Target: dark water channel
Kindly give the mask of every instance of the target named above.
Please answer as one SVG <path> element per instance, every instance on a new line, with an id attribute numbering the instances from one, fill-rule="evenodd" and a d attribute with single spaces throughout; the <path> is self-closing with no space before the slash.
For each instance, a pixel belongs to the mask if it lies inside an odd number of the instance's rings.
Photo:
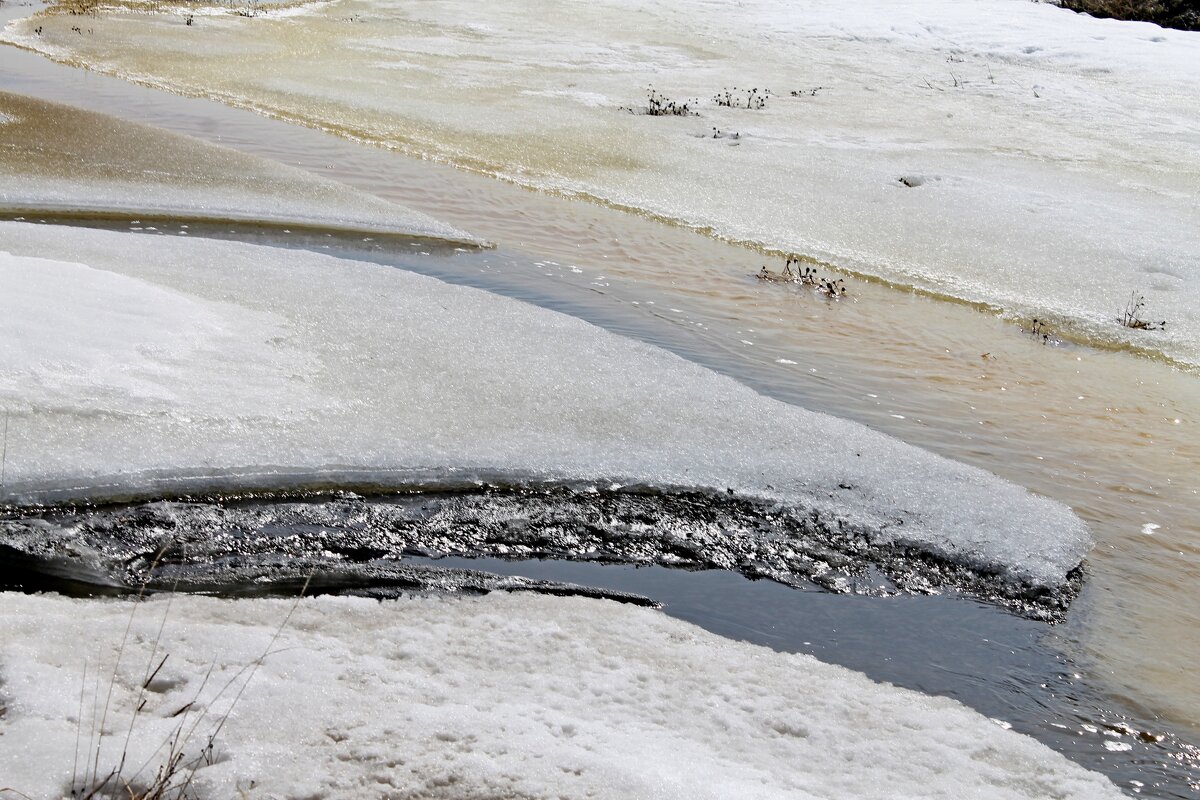
<path id="1" fill-rule="evenodd" d="M 51 591 L 78 596 L 133 594 L 145 581 L 155 591 L 193 591 L 231 597 L 294 596 L 300 591 L 388 598 L 417 593 L 464 595 L 517 591 L 586 596 L 613 602 L 656 603 L 668 614 L 725 637 L 792 653 L 805 653 L 903 687 L 959 700 L 1003 726 L 1032 736 L 1084 766 L 1103 773 L 1131 795 L 1194 799 L 1200 786 L 1200 751 L 1176 730 L 1146 711 L 1096 692 L 1062 650 L 1057 627 L 965 595 L 949 584 L 928 593 L 906 591 L 888 578 L 888 565 L 849 564 L 854 581 L 820 584 L 792 575 L 788 585 L 769 579 L 752 579 L 731 569 L 696 568 L 729 557 L 716 539 L 717 556 L 699 535 L 695 554 L 674 552 L 670 544 L 694 526 L 683 513 L 670 517 L 672 501 L 705 511 L 697 498 L 648 500 L 662 505 L 661 520 L 639 539 L 618 522 L 602 522 L 599 543 L 573 532 L 569 516 L 578 511 L 567 491 L 486 490 L 481 493 L 424 493 L 367 497 L 343 494 L 295 498 L 202 499 L 123 506 L 7 510 L 0 519 L 0 590 Z M 553 552 L 556 544 L 528 521 L 544 518 L 546 497 L 562 499 L 560 513 L 547 524 L 571 543 L 558 558 L 530 558 L 527 554 Z M 598 530 L 592 514 L 579 514 L 577 530 Z M 797 691 L 803 691 L 804 674 L 796 674 Z"/>

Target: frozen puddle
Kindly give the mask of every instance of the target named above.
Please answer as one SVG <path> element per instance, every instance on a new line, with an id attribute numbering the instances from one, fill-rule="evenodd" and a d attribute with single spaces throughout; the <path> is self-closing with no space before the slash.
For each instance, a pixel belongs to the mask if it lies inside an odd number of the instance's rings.
<path id="1" fill-rule="evenodd" d="M 909 548 L 1029 587 L 1059 587 L 1089 548 L 1086 527 L 1068 509 L 978 469 L 962 466 L 854 424 L 768 399 L 727 378 L 655 348 L 613 335 L 571 317 L 388 267 L 242 244 L 0 222 L 0 280 L 7 289 L 0 301 L 0 397 L 8 418 L 4 498 L 22 503 L 316 486 L 473 487 L 481 480 L 709 491 L 783 505 L 819 519 L 823 528 L 882 547 Z"/>
<path id="2" fill-rule="evenodd" d="M 77 732 L 84 729 L 82 751 L 94 757 L 91 698 L 108 692 L 109 676 L 116 675 L 98 762 L 101 778 L 117 765 L 132 723 L 123 777 L 145 782 L 163 756 L 151 752 L 178 728 L 194 731 L 181 746 L 188 764 L 204 748 L 235 697 L 236 704 L 214 739 L 213 758 L 200 760 L 193 786 L 204 796 L 357 797 L 692 798 L 1106 798 L 1122 796 L 1108 780 L 956 703 L 871 681 L 844 668 L 726 640 L 651 610 L 591 600 L 494 595 L 477 599 L 417 598 L 386 602 L 349 598 L 286 600 L 225 600 L 188 596 L 148 601 L 131 617 L 131 603 L 0 593 L 0 625 L 18 644 L 0 652 L 0 696 L 6 709 L 1 768 L 8 784 L 33 797 L 66 795 Z M 123 658 L 116 653 L 127 624 L 132 624 Z M 143 693 L 147 675 L 165 654 L 167 659 Z M 270 653 L 253 673 L 244 668 Z"/>
<path id="3" fill-rule="evenodd" d="M 426 215 L 300 170 L 180 135 L 79 109 L 0 91 L 0 210 L 12 213 L 114 217 L 122 215 L 150 226 L 149 220 L 253 222 L 257 224 L 396 235 L 479 245 L 483 241 Z"/>

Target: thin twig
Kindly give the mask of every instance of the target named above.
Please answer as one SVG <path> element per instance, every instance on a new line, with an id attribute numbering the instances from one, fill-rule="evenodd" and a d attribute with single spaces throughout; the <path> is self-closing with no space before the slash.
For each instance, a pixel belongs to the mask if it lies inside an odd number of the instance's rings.
<path id="1" fill-rule="evenodd" d="M 146 673 L 140 687 L 132 718 L 128 727 L 120 764 L 117 775 L 120 780 L 132 734 L 138 718 L 145 704 L 145 693 L 153 678 L 162 667 L 168 656 L 164 655 L 163 659 L 151 674 L 150 670 L 154 662 L 162 635 L 178 585 L 178 575 L 167 601 L 147 664 Z M 149 567 L 145 579 L 139 592 L 139 602 L 155 570 L 169 547 L 170 542 L 160 547 Z"/>
<path id="2" fill-rule="evenodd" d="M 141 602 L 153 571 L 166 549 L 166 544 L 158 552 L 151 564 L 150 568 L 131 609 L 117 654 L 100 722 L 100 729 L 96 739 L 96 746 L 93 770 L 93 784 L 98 776 L 98 768 L 104 735 L 104 730 L 115 684 L 118 676 L 120 666 L 137 609 Z M 119 776 L 124 764 L 125 754 L 123 751 L 119 766 L 105 779 L 104 783 Z M 97 791 L 99 786 L 92 790 Z M 136 720 L 136 709 L 134 719 Z M 128 732 L 126 742 L 128 743 Z"/>
<path id="3" fill-rule="evenodd" d="M 215 668 L 215 659 L 210 664 L 204 678 L 191 700 L 171 716 L 183 716 L 174 732 L 160 743 L 150 754 L 146 760 L 129 779 L 130 782 L 136 781 L 143 771 L 150 765 L 157 754 L 165 746 L 171 745 L 168 749 L 168 760 L 170 760 L 174 742 L 178 740 L 179 734 L 186 723 L 188 713 L 194 708 L 210 679 Z M 184 741 L 188 739 L 198 723 L 194 723 L 192 729 L 185 736 Z"/>
<path id="4" fill-rule="evenodd" d="M 221 731 L 223 727 L 246 688 L 254 678 L 258 668 L 272 651 L 273 646 L 290 620 L 307 590 L 314 574 L 310 571 L 302 588 L 285 617 L 281 622 L 262 654 L 254 663 L 250 674 L 244 682 L 215 728 L 208 738 L 208 746 L 211 750 L 212 744 Z M 187 779 L 181 791 L 185 792 L 190 785 L 199 766 L 200 759 L 198 757 L 193 763 Z"/>
<path id="5" fill-rule="evenodd" d="M 76 788 L 79 751 L 82 723 L 82 718 L 87 672 L 87 659 L 85 658 L 82 676 L 78 716 L 77 715 L 76 737 L 71 786 L 71 792 L 73 796 Z"/>
<path id="6" fill-rule="evenodd" d="M 100 683 L 98 678 L 94 684 L 93 697 L 93 703 L 91 719 L 91 732 L 89 738 L 89 743 L 96 741 L 96 727 L 99 716 L 99 693 Z M 97 765 L 93 777 L 89 777 L 88 765 L 85 763 L 84 781 L 80 789 L 81 793 L 87 786 L 91 785 L 95 777 L 98 777 L 98 762 Z M 97 661 L 100 662 L 100 654 L 97 652 Z M 98 749 L 96 762 L 98 761 Z"/>

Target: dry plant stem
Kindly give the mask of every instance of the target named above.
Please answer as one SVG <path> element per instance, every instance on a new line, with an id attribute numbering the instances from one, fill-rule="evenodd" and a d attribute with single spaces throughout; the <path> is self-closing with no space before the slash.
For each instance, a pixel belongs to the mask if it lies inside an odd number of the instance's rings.
<path id="1" fill-rule="evenodd" d="M 104 729 L 118 672 L 128 637 L 136 611 L 137 604 L 136 602 L 130 614 L 118 651 L 105 701 L 103 713 L 100 720 L 99 733 L 96 741 L 93 765 L 92 780 L 93 786 L 95 780 L 98 776 L 98 769 L 104 735 Z M 140 601 L 140 593 L 137 601 Z"/>
<path id="2" fill-rule="evenodd" d="M 261 655 L 254 663 L 250 674 L 242 684 L 238 692 L 208 739 L 206 750 L 211 751 L 212 744 L 221 731 L 229 716 L 247 687 L 253 679 L 259 667 L 271 652 L 278 638 L 290 620 L 306 592 L 313 576 L 310 571 L 300 592 Z M 183 790 L 185 791 L 190 785 L 199 766 L 199 757 L 193 763 Z"/>
<path id="3" fill-rule="evenodd" d="M 89 743 L 96 741 L 96 725 L 99 714 L 99 680 L 97 679 L 94 685 L 93 696 L 93 705 L 91 719 L 91 730 L 89 738 Z M 90 785 L 94 782 L 89 779 L 89 766 L 85 759 L 83 787 Z M 97 661 L 100 661 L 100 654 L 97 652 Z M 82 794 L 82 787 L 80 791 Z"/>
<path id="4" fill-rule="evenodd" d="M 150 683 L 165 663 L 170 654 L 165 654 L 156 667 L 151 672 L 151 667 L 157 654 L 162 635 L 178 585 L 178 577 L 168 596 L 168 598 L 147 663 L 146 672 L 140 687 L 132 718 L 127 729 L 126 738 L 123 746 L 121 761 L 117 771 L 117 776 L 120 780 L 122 774 L 126 755 L 135 725 L 145 703 L 145 693 Z M 146 583 L 166 550 L 166 545 L 157 554 L 146 577 Z M 144 592 L 146 584 L 144 581 L 142 589 Z"/>
<path id="5" fill-rule="evenodd" d="M 190 701 L 177 712 L 176 716 L 182 715 L 182 719 L 172 733 L 157 746 L 147 759 L 128 780 L 129 784 L 136 781 L 164 747 L 168 748 L 168 764 L 175 758 L 176 752 L 175 748 L 179 741 L 180 736 L 187 721 L 187 716 L 195 706 L 208 683 L 215 668 L 215 660 L 210 663 L 204 678 Z M 184 741 L 188 740 L 198 724 L 198 720 L 184 737 Z"/>
<path id="6" fill-rule="evenodd" d="M 77 719 L 75 749 L 73 763 L 72 779 L 71 784 L 72 793 L 74 793 L 78 777 L 78 765 L 82 722 L 88 663 L 85 657 L 80 693 L 79 708 Z"/>
<path id="7" fill-rule="evenodd" d="M 127 734 L 120 764 L 106 776 L 104 780 L 99 782 L 99 763 L 104 735 L 104 730 L 118 673 L 137 608 L 144 596 L 150 576 L 167 549 L 165 544 L 155 556 L 146 579 L 140 587 L 125 628 L 114 664 L 98 732 L 96 728 L 96 711 L 94 702 L 92 721 L 93 726 L 90 741 L 96 742 L 90 777 L 85 765 L 83 788 L 91 787 L 83 797 L 90 798 L 98 794 L 111 781 L 115 779 L 119 782 L 133 726 L 140 708 L 136 709 Z M 75 795 L 77 777 L 76 768 L 73 767 L 71 790 Z M 77 753 L 79 730 L 82 720 L 82 711 L 77 726 Z M 85 683 L 86 681 L 86 661 L 85 663 Z M 81 709 L 82 707 L 82 688 L 81 690 Z"/>
<path id="8" fill-rule="evenodd" d="M 185 800 L 197 772 L 204 763 L 213 763 L 214 743 L 264 660 L 277 651 L 275 646 L 309 588 L 312 576 L 308 575 L 300 592 L 257 659 L 238 670 L 203 708 L 189 720 L 215 671 L 216 663 L 214 658 L 191 700 L 172 715 L 181 719 L 132 776 L 125 777 L 124 768 L 135 726 L 146 703 L 146 692 L 169 658 L 169 652 L 159 656 L 166 623 L 177 587 L 173 587 L 156 633 L 127 730 L 119 764 L 101 779 L 99 767 L 105 730 L 120 666 L 127 647 L 138 605 L 144 599 L 150 577 L 171 545 L 167 544 L 157 552 L 132 608 L 118 649 L 102 711 L 100 697 L 101 680 L 94 681 L 90 741 L 95 749 L 90 759 L 84 754 L 82 777 L 79 773 L 83 717 L 90 662 L 85 659 L 81 681 L 70 795 L 80 800 L 127 795 L 132 800 Z M 186 760 L 184 749 L 207 717 L 209 710 L 240 680 L 241 684 L 196 756 Z M 165 747 L 167 754 L 149 785 L 139 790 L 135 783 Z M 0 787 L 0 795 L 11 794 L 30 800 L 23 793 L 8 787 Z"/>
<path id="9" fill-rule="evenodd" d="M 1145 305 L 1144 297 L 1138 294 L 1136 290 L 1131 293 L 1130 298 L 1118 321 L 1124 327 L 1137 330 L 1160 330 L 1166 327 L 1166 321 L 1158 322 L 1151 322 L 1143 319 L 1141 315 Z"/>
<path id="10" fill-rule="evenodd" d="M 215 668 L 215 661 L 211 663 L 203 681 L 193 697 L 178 713 L 184 716 L 169 737 L 162 742 L 132 776 L 123 782 L 128 786 L 136 781 L 163 748 L 167 748 L 167 759 L 157 772 L 151 790 L 140 796 L 139 800 L 151 800 L 164 797 L 169 791 L 177 798 L 184 798 L 207 754 L 211 754 L 215 740 L 262 662 L 275 651 L 274 646 L 307 590 L 311 579 L 310 574 L 296 599 L 258 659 L 244 666 L 232 676 L 188 726 L 187 717 L 195 707 Z M 228 691 L 248 671 L 250 672 L 213 730 L 207 737 L 205 745 L 195 757 L 185 763 L 182 748 L 194 735 L 208 715 L 208 709 Z M 181 769 L 188 771 L 182 785 L 174 782 Z"/>
<path id="11" fill-rule="evenodd" d="M 26 800 L 34 800 L 31 798 L 27 795 L 17 790 L 10 787 L 0 787 L 0 794 L 9 793 L 25 799 Z"/>

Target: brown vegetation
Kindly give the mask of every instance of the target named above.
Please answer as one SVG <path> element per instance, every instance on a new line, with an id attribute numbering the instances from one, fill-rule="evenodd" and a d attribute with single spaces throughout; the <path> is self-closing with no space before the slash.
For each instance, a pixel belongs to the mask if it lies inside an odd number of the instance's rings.
<path id="1" fill-rule="evenodd" d="M 1200 0 L 1059 0 L 1059 4 L 1063 7 L 1077 12 L 1086 13 L 1096 17 L 1153 22 L 1162 26 L 1184 30 L 1200 31 Z"/>
<path id="2" fill-rule="evenodd" d="M 1167 321 L 1153 322 L 1143 319 L 1142 315 L 1145 305 L 1144 297 L 1134 291 L 1121 314 L 1118 318 L 1118 322 L 1124 327 L 1137 330 L 1162 330 L 1167 326 Z"/>

